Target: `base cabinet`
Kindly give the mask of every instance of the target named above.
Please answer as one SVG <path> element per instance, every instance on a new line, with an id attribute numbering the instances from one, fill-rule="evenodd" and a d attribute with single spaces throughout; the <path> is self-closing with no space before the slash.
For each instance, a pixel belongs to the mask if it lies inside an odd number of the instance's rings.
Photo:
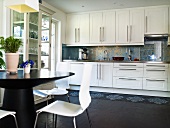
<path id="1" fill-rule="evenodd" d="M 92 74 L 90 87 L 91 86 L 106 87 L 112 87 L 112 74 L 113 64 L 111 63 L 92 63 L 93 65 Z"/>

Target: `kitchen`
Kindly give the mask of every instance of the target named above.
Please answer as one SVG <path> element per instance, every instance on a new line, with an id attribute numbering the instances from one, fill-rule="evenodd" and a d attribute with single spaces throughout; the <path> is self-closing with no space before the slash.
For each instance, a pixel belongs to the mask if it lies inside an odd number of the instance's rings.
<path id="1" fill-rule="evenodd" d="M 146 50 L 147 51 L 153 51 L 153 46 L 151 49 L 147 48 L 147 45 L 144 45 L 144 34 L 142 36 L 142 42 L 143 44 L 138 44 L 134 43 L 133 45 L 129 44 L 127 44 L 127 38 L 124 39 L 122 45 L 122 40 L 120 40 L 120 44 L 109 44 L 103 45 L 103 44 L 93 41 L 98 44 L 92 44 L 94 45 L 88 44 L 83 44 L 73 45 L 71 44 L 67 45 L 67 34 L 65 37 L 66 29 L 66 14 L 63 12 L 59 10 L 44 2 L 47 6 L 55 10 L 56 12 L 53 16 L 54 18 L 59 20 L 61 24 L 60 43 L 62 43 L 65 45 L 61 46 L 60 44 L 60 48 L 63 47 L 63 49 L 58 55 L 60 60 L 65 59 L 77 60 L 78 58 L 79 53 L 79 48 L 84 48 L 84 47 L 88 49 L 88 56 L 90 61 L 93 60 L 98 61 L 94 63 L 97 63 L 96 67 L 100 65 L 102 62 L 99 61 L 103 60 L 104 56 L 104 54 L 105 49 L 108 53 L 108 59 L 111 60 L 113 56 L 124 56 L 124 59 L 128 61 L 128 56 L 131 55 L 133 60 L 136 58 L 141 60 L 143 61 L 147 61 L 149 60 L 148 55 L 152 55 L 152 52 L 147 52 L 147 55 L 145 55 Z M 143 88 L 127 89 L 114 88 L 103 88 L 99 86 L 99 88 L 95 87 L 90 87 L 97 91 L 108 92 L 115 92 L 131 94 L 139 94 L 152 95 L 169 97 L 168 87 L 169 83 L 169 67 L 168 69 L 169 63 L 163 63 L 164 70 L 163 75 L 165 75 L 164 80 L 167 84 L 166 85 L 167 90 L 159 91 L 155 91 L 139 90 Z M 3 35 L 10 35 L 10 23 L 5 21 L 7 21 L 10 19 L 9 14 L 9 10 L 4 7 L 2 3 L 0 4 L 2 8 L 0 12 L 4 18 L 3 21 L 0 21 L 0 25 L 2 29 L 0 30 L 0 34 Z M 162 49 L 163 49 L 164 52 L 163 61 L 169 61 L 169 46 L 164 45 Z M 143 71 L 148 66 L 145 63 L 143 64 L 137 62 L 137 67 L 133 67 L 133 69 L 137 70 L 139 69 L 138 73 L 139 72 Z M 121 67 L 115 63 L 114 62 L 114 66 L 107 68 L 107 72 L 111 73 L 111 80 L 113 71 L 109 72 L 111 67 L 117 69 Z M 140 74 L 134 78 L 136 78 L 143 79 L 148 77 Z M 165 3 L 166 8 L 169 9 L 170 4 Z M 73 89 L 77 89 L 79 87 L 77 86 L 72 86 Z M 70 62 L 73 64 L 78 63 L 82 63 L 82 61 L 80 62 Z M 134 72 L 128 72 L 128 75 L 130 75 Z M 121 79 L 126 77 L 128 76 L 121 76 Z M 74 66 L 76 68 L 78 67 L 74 65 L 72 65 L 74 70 Z M 100 80 L 97 80 L 98 85 L 100 82 Z M 76 72 L 82 73 L 81 72 L 81 71 L 82 70 Z M 166 18 L 170 17 L 169 14 Z M 169 21 L 167 18 L 167 22 L 169 25 L 168 21 Z M 130 33 L 128 33 L 128 36 L 130 36 Z M 115 78 L 118 76 L 112 76 Z M 168 31 L 170 30 L 167 26 Z M 159 78 L 160 75 L 156 76 Z M 127 34 L 124 35 L 127 37 Z M 152 6 L 154 5 L 150 5 L 148 6 Z M 157 34 L 161 34 L 163 33 L 159 33 Z M 100 39 L 98 37 L 98 36 L 96 38 Z M 109 63 L 109 65 L 113 62 Z M 124 68 L 128 68 L 130 67 L 126 67 Z M 127 63 L 130 64 L 131 66 L 131 63 Z M 164 86 L 165 84 L 161 85 Z M 150 64 L 153 65 L 153 63 Z M 125 75 L 127 75 L 126 72 Z M 75 81 L 74 78 L 73 81 Z M 141 84 L 140 87 L 142 87 Z M 120 7 L 123 8 L 125 7 Z M 1 13 L 4 12 L 6 13 Z M 168 40 L 167 43 L 169 42 Z M 65 52 L 67 51 L 68 53 Z M 60 57 L 62 56 L 63 58 Z M 80 68 L 81 69 L 81 65 Z"/>

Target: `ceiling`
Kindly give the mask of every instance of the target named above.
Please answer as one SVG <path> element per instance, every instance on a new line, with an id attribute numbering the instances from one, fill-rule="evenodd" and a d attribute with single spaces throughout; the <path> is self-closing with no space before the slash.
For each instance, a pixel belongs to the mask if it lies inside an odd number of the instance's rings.
<path id="1" fill-rule="evenodd" d="M 77 12 L 94 11 L 103 10 L 114 9 L 126 8 L 137 7 L 151 6 L 164 5 L 170 5 L 170 0 L 42 0 L 49 4 L 66 13 L 73 13 Z"/>

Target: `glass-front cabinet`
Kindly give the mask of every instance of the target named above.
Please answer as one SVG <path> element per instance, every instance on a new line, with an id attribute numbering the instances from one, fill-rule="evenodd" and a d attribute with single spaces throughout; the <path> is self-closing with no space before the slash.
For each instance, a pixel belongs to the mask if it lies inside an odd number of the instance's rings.
<path id="1" fill-rule="evenodd" d="M 29 13 L 19 13 L 15 11 L 11 11 L 12 29 L 12 35 L 16 38 L 22 39 L 23 45 L 23 46 L 19 48 L 19 52 L 20 56 L 19 63 L 18 67 L 20 68 L 20 64 L 24 61 L 29 60 L 33 60 L 34 62 L 34 66 L 31 68 L 34 69 L 42 69 L 40 68 L 47 69 L 51 70 L 50 58 L 51 38 L 51 15 L 47 14 L 40 10 L 39 12 Z"/>
<path id="2" fill-rule="evenodd" d="M 41 33 L 40 31 L 41 37 L 41 45 L 40 50 L 41 48 L 40 52 L 41 50 L 40 56 L 41 54 L 40 59 L 41 65 L 40 67 L 44 69 L 51 69 L 51 68 L 50 64 L 51 66 L 50 60 L 51 54 L 50 56 L 51 52 L 50 53 L 51 49 L 50 51 L 51 47 L 51 35 L 50 37 L 51 33 L 51 16 L 48 14 L 41 11 L 40 10 L 41 17 L 40 15 L 41 23 Z"/>

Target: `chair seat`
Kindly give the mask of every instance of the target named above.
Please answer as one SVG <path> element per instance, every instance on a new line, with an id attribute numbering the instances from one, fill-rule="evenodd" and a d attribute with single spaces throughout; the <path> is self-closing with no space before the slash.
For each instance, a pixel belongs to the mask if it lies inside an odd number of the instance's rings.
<path id="1" fill-rule="evenodd" d="M 41 92 L 48 95 L 64 95 L 68 93 L 68 91 L 64 89 L 54 88 L 50 90 L 38 90 Z"/>
<path id="2" fill-rule="evenodd" d="M 82 113 L 83 111 L 83 110 L 80 105 L 75 104 L 62 101 L 58 101 L 60 100 L 56 101 L 41 109 L 36 112 L 43 112 L 41 111 L 51 113 L 64 116 L 74 117 Z"/>
<path id="3" fill-rule="evenodd" d="M 7 111 L 3 110 L 0 110 L 0 119 L 8 115 L 14 115 L 16 112 Z"/>

